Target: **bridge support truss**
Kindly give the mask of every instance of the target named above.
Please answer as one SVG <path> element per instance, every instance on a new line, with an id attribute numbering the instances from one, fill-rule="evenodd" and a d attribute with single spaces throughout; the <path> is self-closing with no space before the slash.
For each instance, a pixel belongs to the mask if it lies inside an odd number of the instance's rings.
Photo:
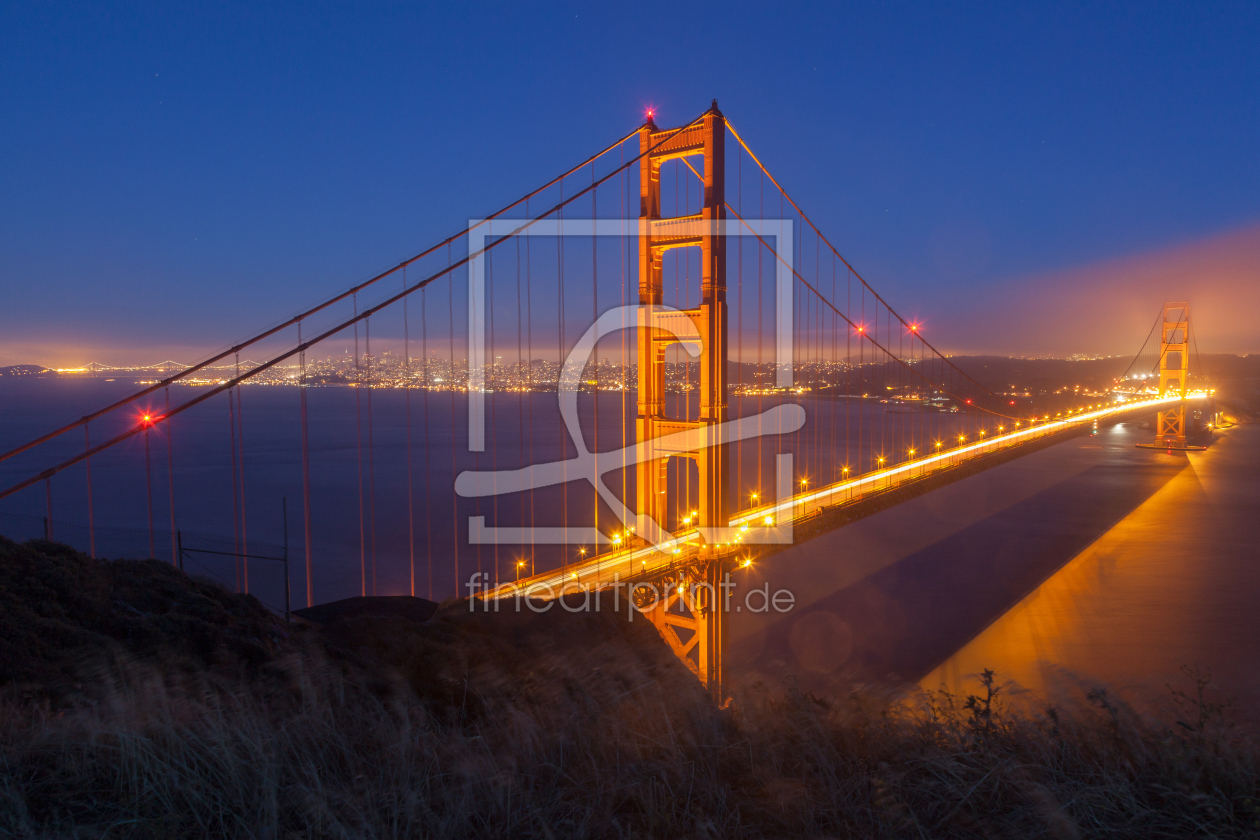
<path id="1" fill-rule="evenodd" d="M 660 130 L 649 120 L 639 131 L 641 152 L 639 240 L 639 303 L 654 308 L 663 305 L 663 257 L 673 248 L 699 248 L 701 252 L 701 290 L 699 307 L 675 313 L 644 314 L 637 328 L 638 382 L 636 440 L 650 451 L 636 466 L 637 513 L 665 526 L 669 509 L 667 470 L 670 457 L 696 461 L 699 470 L 696 524 L 701 534 L 728 527 L 728 446 L 720 439 L 720 428 L 727 419 L 727 365 L 728 331 L 726 270 L 724 156 L 726 122 L 715 103 L 698 123 L 679 129 Z M 716 697 L 722 694 L 723 660 L 727 642 L 726 614 L 718 598 L 686 599 L 693 605 L 685 618 L 663 599 L 647 614 L 665 638 Z M 660 319 L 688 317 L 700 338 L 699 411 L 696 421 L 666 416 L 665 351 L 682 331 L 661 329 Z M 703 206 L 698 214 L 672 218 L 661 218 L 660 172 L 662 164 L 671 160 L 701 158 L 704 187 Z M 717 546 L 705 545 L 691 579 L 678 582 L 674 588 L 704 583 L 707 592 L 718 592 L 724 566 Z M 695 448 L 669 448 L 657 441 L 681 431 L 694 431 Z"/>

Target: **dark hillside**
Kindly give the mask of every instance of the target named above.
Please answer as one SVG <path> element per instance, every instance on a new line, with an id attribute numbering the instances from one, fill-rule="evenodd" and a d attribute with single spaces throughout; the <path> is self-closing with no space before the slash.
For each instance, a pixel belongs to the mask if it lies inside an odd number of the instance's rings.
<path id="1" fill-rule="evenodd" d="M 87 557 L 63 545 L 38 541 L 18 545 L 0 536 L 0 686 L 18 684 L 55 697 L 87 691 L 83 678 L 120 653 L 151 660 L 168 668 L 200 670 L 210 667 L 256 666 L 275 657 L 287 635 L 283 626 L 255 598 L 235 595 L 214 584 L 192 580 L 166 563 L 155 561 L 102 562 Z"/>
<path id="2" fill-rule="evenodd" d="M 718 709 L 646 622 L 610 613 L 469 612 L 463 603 L 446 603 L 430 621 L 364 615 L 316 625 L 284 625 L 252 599 L 186 577 L 164 563 L 99 563 L 50 543 L 0 545 L 0 838 L 234 838 L 377 837 L 491 838 L 1034 837 L 1256 837 L 1260 830 L 1260 754 L 1250 730 L 1236 727 L 1206 678 L 1187 680 L 1176 716 L 1166 722 L 1145 719 L 1105 690 L 1079 693 L 1055 707 L 1008 706 L 1000 679 L 981 697 L 895 697 L 857 685 L 841 697 L 813 697 L 780 687 L 753 687 Z"/>

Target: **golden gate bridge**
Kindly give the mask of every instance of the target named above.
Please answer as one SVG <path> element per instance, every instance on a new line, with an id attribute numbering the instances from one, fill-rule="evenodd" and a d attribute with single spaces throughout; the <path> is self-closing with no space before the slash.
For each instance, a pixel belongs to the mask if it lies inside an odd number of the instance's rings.
<path id="1" fill-rule="evenodd" d="M 791 197 L 714 104 L 681 127 L 659 129 L 653 118 L 555 179 L 375 276 L 0 456 L 25 462 L 73 431 L 82 430 L 82 448 L 0 490 L 0 498 L 42 491 L 51 522 L 55 482 L 85 482 L 89 553 L 96 555 L 92 461 L 116 446 L 143 440 L 150 555 L 156 556 L 151 436 L 164 448 L 172 562 L 181 562 L 173 439 L 183 421 L 203 412 L 229 429 L 233 568 L 237 588 L 251 590 L 247 434 L 244 383 L 294 384 L 301 473 L 301 546 L 307 607 L 322 569 L 358 561 L 359 594 L 378 593 L 377 561 L 405 553 L 410 595 L 469 595 L 486 608 L 507 598 L 555 599 L 570 593 L 615 590 L 635 604 L 700 679 L 720 696 L 727 641 L 724 585 L 759 558 L 794 542 L 1131 411 L 1158 413 L 1152 447 L 1188 449 L 1186 407 L 1208 393 L 1189 390 L 1190 324 L 1187 303 L 1166 304 L 1156 322 L 1161 342 L 1139 351 L 1130 369 L 1158 371 L 1158 382 L 1086 398 L 1052 415 L 975 381 L 927 338 L 928 326 L 899 312 L 864 279 Z M 322 547 L 314 533 L 323 514 L 311 478 L 321 455 L 312 445 L 311 392 L 336 383 L 353 388 L 354 505 L 339 514 L 357 520 L 358 558 Z M 382 412 L 401 413 L 405 445 L 379 456 Z M 353 342 L 341 365 L 318 361 L 318 352 Z M 386 499 L 404 498 L 403 516 L 385 517 Z M 172 386 L 183 385 L 189 398 L 172 400 Z M 266 356 L 241 364 L 244 351 Z"/>

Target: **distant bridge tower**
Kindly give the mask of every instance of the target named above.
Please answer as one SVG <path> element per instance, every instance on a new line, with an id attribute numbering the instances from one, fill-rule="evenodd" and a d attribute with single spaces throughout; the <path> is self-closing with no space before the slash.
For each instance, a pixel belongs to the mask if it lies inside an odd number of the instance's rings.
<path id="1" fill-rule="evenodd" d="M 729 524 L 727 505 L 727 444 L 719 443 L 710 433 L 727 420 L 726 394 L 728 333 L 726 270 L 724 166 L 725 120 L 715 102 L 699 123 L 679 129 L 659 130 L 650 118 L 639 131 L 642 154 L 639 235 L 639 301 L 642 306 L 663 304 L 663 256 L 669 249 L 698 247 L 701 252 L 701 291 L 699 308 L 640 321 L 638 332 L 638 392 L 636 430 L 638 444 L 651 446 L 650 456 L 636 464 L 637 512 L 666 526 L 668 506 L 667 466 L 670 458 L 694 459 L 698 465 L 697 522 L 702 534 L 708 528 L 725 529 Z M 665 597 L 646 613 L 674 650 L 715 694 L 720 696 L 727 637 L 725 612 L 718 604 L 725 567 L 718 548 L 709 544 L 701 550 L 706 559 L 681 587 L 694 586 L 702 593 L 698 607 L 687 617 L 666 606 L 676 598 Z M 665 416 L 665 351 L 684 330 L 662 330 L 671 321 L 686 316 L 700 337 L 699 418 L 691 421 Z M 699 214 L 661 219 L 660 173 L 663 162 L 679 158 L 701 158 L 705 200 Z M 670 448 L 653 443 L 662 436 L 693 431 L 689 444 Z"/>
<path id="2" fill-rule="evenodd" d="M 1166 302 L 1164 306 L 1162 328 L 1159 385 L 1159 397 L 1171 394 L 1181 397 L 1181 401 L 1174 406 L 1158 410 L 1155 441 L 1157 446 L 1183 450 L 1186 446 L 1185 400 L 1187 387 L 1190 335 L 1189 310 L 1187 302 Z"/>

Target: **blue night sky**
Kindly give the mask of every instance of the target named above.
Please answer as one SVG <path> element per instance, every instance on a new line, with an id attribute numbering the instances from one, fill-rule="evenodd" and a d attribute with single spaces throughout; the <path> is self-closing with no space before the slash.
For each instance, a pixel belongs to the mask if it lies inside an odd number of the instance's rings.
<path id="1" fill-rule="evenodd" d="M 1240 315 L 1259 287 L 1260 214 L 1260 4 L 692 4 L 685 19 L 667 20 L 661 6 L 557 4 L 129 4 L 7 3 L 0 11 L 0 290 L 0 364 L 197 357 L 399 261 L 506 203 L 632 129 L 652 103 L 662 126 L 685 122 L 717 98 L 724 113 L 856 267 L 896 304 L 927 317 L 955 350 L 1123 352 L 1134 340 L 1106 337 L 1104 304 L 1131 308 L 1139 342 L 1165 293 L 1203 297 L 1205 350 L 1260 351 L 1259 331 Z M 1064 335 L 1064 310 L 1095 313 L 1080 335 Z M 1184 267 L 1149 284 L 1159 265 Z"/>

